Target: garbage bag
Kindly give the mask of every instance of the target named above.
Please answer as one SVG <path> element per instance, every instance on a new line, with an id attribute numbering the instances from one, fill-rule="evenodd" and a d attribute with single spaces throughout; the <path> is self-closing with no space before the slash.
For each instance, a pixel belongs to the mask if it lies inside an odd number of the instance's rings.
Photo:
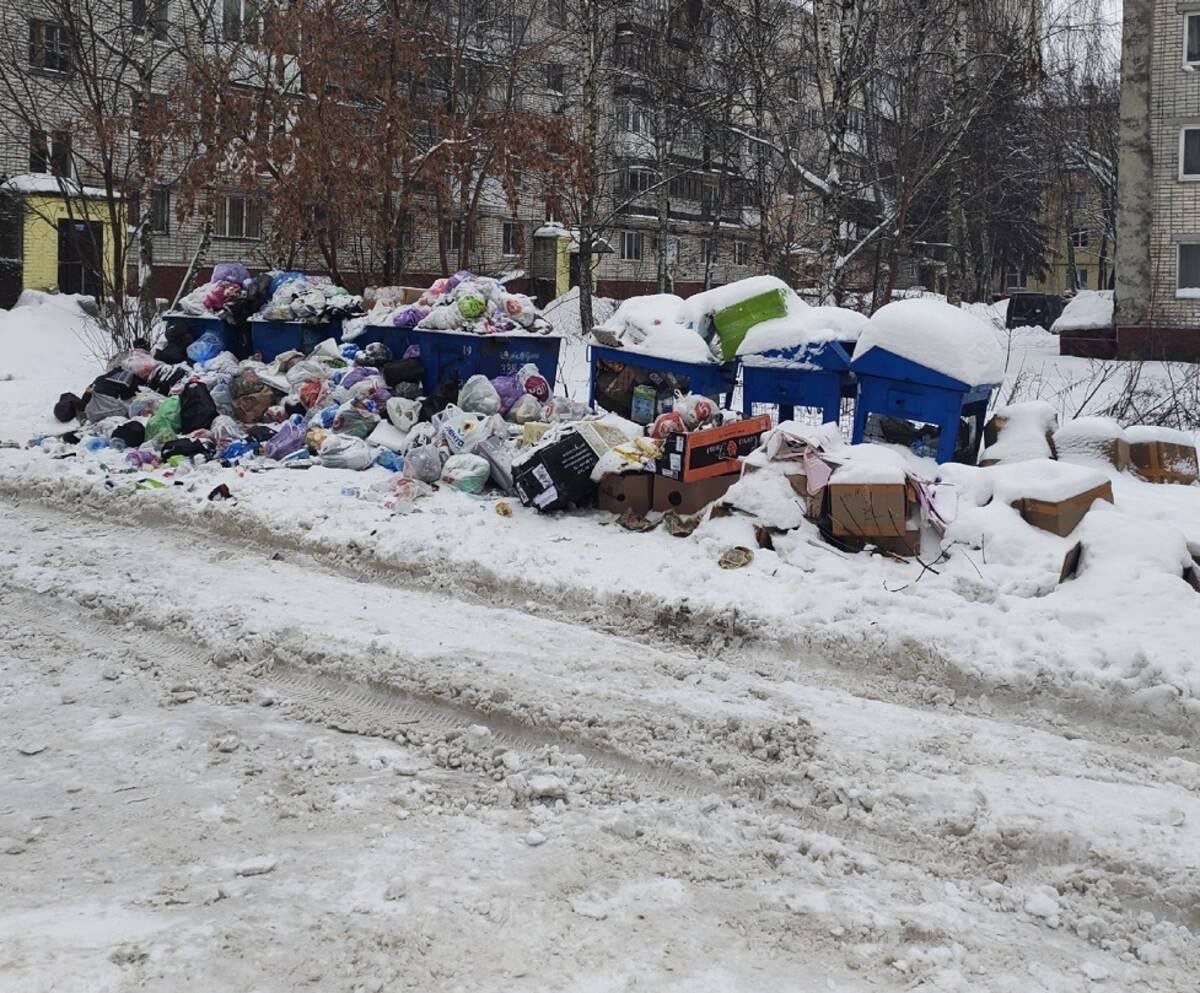
<path id="1" fill-rule="evenodd" d="M 356 365 L 361 365 L 381 368 L 393 360 L 393 353 L 387 345 L 381 342 L 371 342 L 354 359 Z"/>
<path id="2" fill-rule="evenodd" d="M 167 397 L 161 403 L 146 425 L 146 439 L 168 438 L 179 433 L 181 428 L 181 403 L 179 397 Z"/>
<path id="3" fill-rule="evenodd" d="M 326 429 L 322 427 L 310 424 L 305 434 L 304 445 L 311 454 L 316 455 L 320 450 L 325 441 L 331 436 L 330 432 Z"/>
<path id="4" fill-rule="evenodd" d="M 126 402 L 118 398 L 100 393 L 93 393 L 87 404 L 84 412 L 86 420 L 92 423 L 97 423 L 109 417 L 127 418 L 129 408 Z"/>
<path id="5" fill-rule="evenodd" d="M 369 436 L 381 419 L 378 415 L 353 401 L 339 407 L 333 419 L 332 428 L 335 432 L 354 436 L 363 439 Z"/>
<path id="6" fill-rule="evenodd" d="M 215 453 L 215 447 L 209 442 L 187 437 L 181 437 L 170 440 L 163 445 L 160 453 L 161 459 L 165 462 L 176 456 L 182 456 L 187 459 L 191 459 L 199 455 L 210 457 Z"/>
<path id="7" fill-rule="evenodd" d="M 253 392 L 236 395 L 233 401 L 234 416 L 243 424 L 251 424 L 260 422 L 275 402 L 276 394 L 270 387 L 262 384 Z"/>
<path id="8" fill-rule="evenodd" d="M 424 378 L 424 368 L 419 359 L 404 359 L 385 363 L 380 369 L 388 387 L 393 388 L 400 383 L 422 383 Z"/>
<path id="9" fill-rule="evenodd" d="M 678 411 L 673 410 L 659 415 L 648 432 L 650 437 L 658 439 L 665 439 L 668 435 L 686 433 L 687 429 L 683 414 Z"/>
<path id="10" fill-rule="evenodd" d="M 54 416 L 59 421 L 65 423 L 80 417 L 83 412 L 84 403 L 77 395 L 70 393 L 63 393 L 54 407 Z"/>
<path id="11" fill-rule="evenodd" d="M 367 378 L 380 376 L 379 369 L 367 366 L 355 366 L 341 379 L 340 384 L 343 388 L 350 389 L 358 383 Z"/>
<path id="12" fill-rule="evenodd" d="M 676 391 L 672 409 L 681 414 L 686 428 L 691 431 L 708 422 L 715 417 L 718 411 L 716 404 L 708 397 L 697 394 L 686 394 Z"/>
<path id="13" fill-rule="evenodd" d="M 420 322 L 418 326 L 423 329 L 444 330 L 453 330 L 461 327 L 465 321 L 463 315 L 457 306 L 452 304 L 436 307 L 424 318 Z"/>
<path id="14" fill-rule="evenodd" d="M 405 455 L 406 462 L 404 472 L 407 477 L 427 483 L 436 483 L 441 477 L 443 461 L 441 451 L 434 445 L 422 445 L 410 449 Z"/>
<path id="15" fill-rule="evenodd" d="M 457 405 L 449 404 L 442 412 L 432 415 L 431 422 L 452 453 L 458 453 L 466 449 L 473 442 L 475 435 L 485 419 L 482 414 L 463 412 Z"/>
<path id="16" fill-rule="evenodd" d="M 215 265 L 212 273 L 211 282 L 224 282 L 242 284 L 250 279 L 250 274 L 245 265 L 239 262 L 222 262 Z"/>
<path id="17" fill-rule="evenodd" d="M 490 462 L 480 456 L 468 453 L 451 455 L 442 468 L 441 481 L 463 492 L 477 494 L 482 491 L 491 474 Z"/>
<path id="18" fill-rule="evenodd" d="M 389 387 L 392 396 L 407 399 L 414 399 L 418 400 L 422 399 L 424 391 L 421 383 L 417 382 L 401 382 Z"/>
<path id="19" fill-rule="evenodd" d="M 557 397 L 543 407 L 543 419 L 548 422 L 555 423 L 581 420 L 590 414 L 590 410 L 586 404 L 569 398 Z"/>
<path id="20" fill-rule="evenodd" d="M 294 416 L 283 423 L 267 442 L 263 445 L 263 454 L 267 457 L 273 459 L 280 459 L 299 450 L 304 444 L 306 429 L 302 418 Z"/>
<path id="21" fill-rule="evenodd" d="M 223 448 L 231 442 L 244 438 L 246 434 L 243 428 L 233 417 L 221 414 L 214 419 L 209 430 L 218 448 Z"/>
<path id="22" fill-rule="evenodd" d="M 431 307 L 415 304 L 399 308 L 392 316 L 392 325 L 397 328 L 406 329 L 414 328 L 431 314 Z"/>
<path id="23" fill-rule="evenodd" d="M 500 297 L 500 303 L 504 313 L 507 317 L 522 327 L 528 328 L 534 323 L 537 313 L 532 301 L 529 297 L 522 294 L 514 294 L 502 293 Z"/>
<path id="24" fill-rule="evenodd" d="M 360 471 L 367 469 L 374 463 L 375 451 L 364 439 L 342 435 L 330 435 L 319 448 L 319 457 L 322 465 L 332 468 Z"/>
<path id="25" fill-rule="evenodd" d="M 460 390 L 458 398 L 458 406 L 464 411 L 486 415 L 497 414 L 501 409 L 501 398 L 496 388 L 488 378 L 480 373 L 469 378 Z"/>
<path id="26" fill-rule="evenodd" d="M 413 400 L 397 397 L 393 397 L 386 402 L 385 408 L 388 419 L 395 428 L 406 434 L 418 423 L 422 403 L 419 399 Z"/>
<path id="27" fill-rule="evenodd" d="M 92 384 L 92 394 L 99 394 L 127 401 L 133 397 L 137 390 L 139 385 L 137 378 L 131 373 L 121 370 L 114 370 L 97 377 Z"/>
<path id="28" fill-rule="evenodd" d="M 324 380 L 330 377 L 330 369 L 322 363 L 310 359 L 295 364 L 287 369 L 286 379 L 291 388 L 296 388 L 307 380 L 314 379 Z"/>
<path id="29" fill-rule="evenodd" d="M 123 358 L 121 366 L 124 371 L 131 373 L 140 379 L 145 380 L 151 376 L 159 364 L 158 360 L 154 359 L 147 350 L 140 349 L 133 349 Z"/>
<path id="30" fill-rule="evenodd" d="M 214 359 L 223 351 L 224 345 L 222 338 L 212 331 L 204 333 L 200 338 L 187 347 L 187 357 L 194 363 L 202 363 Z"/>
<path id="31" fill-rule="evenodd" d="M 542 403 L 546 403 L 551 399 L 552 393 L 549 383 L 539 372 L 536 365 L 531 363 L 523 366 L 518 370 L 517 376 L 525 392 L 532 394 Z"/>
<path id="32" fill-rule="evenodd" d="M 267 293 L 272 297 L 284 284 L 295 281 L 303 281 L 305 278 L 303 273 L 292 271 L 282 271 L 271 274 L 267 289 Z"/>
<path id="33" fill-rule="evenodd" d="M 145 442 L 145 425 L 136 420 L 130 420 L 117 427 L 112 433 L 112 439 L 121 442 L 128 448 L 137 448 Z"/>
<path id="34" fill-rule="evenodd" d="M 148 379 L 147 384 L 149 388 L 164 396 L 170 394 L 174 387 L 188 376 L 188 371 L 184 368 L 168 365 L 160 365 Z"/>
<path id="35" fill-rule="evenodd" d="M 367 439 L 372 444 L 396 452 L 402 452 L 407 445 L 408 432 L 400 430 L 387 420 L 381 420 L 374 429 Z"/>
<path id="36" fill-rule="evenodd" d="M 200 429 L 208 429 L 219 413 L 206 385 L 199 382 L 193 382 L 184 387 L 180 397 L 180 405 L 181 433 L 187 434 Z"/>
<path id="37" fill-rule="evenodd" d="M 524 393 L 508 414 L 508 418 L 519 425 L 539 420 L 542 416 L 543 406 L 532 394 Z"/>
<path id="38" fill-rule="evenodd" d="M 329 394 L 327 383 L 316 379 L 306 381 L 300 386 L 298 392 L 299 403 L 307 410 L 322 407 Z"/>
<path id="39" fill-rule="evenodd" d="M 209 385 L 209 392 L 219 414 L 231 417 L 234 415 L 233 400 L 231 389 L 231 376 L 222 375 Z"/>
<path id="40" fill-rule="evenodd" d="M 507 416 L 513 407 L 525 393 L 523 388 L 516 374 L 511 375 L 500 376 L 491 380 L 492 384 L 500 398 L 501 403 L 499 412 Z"/>

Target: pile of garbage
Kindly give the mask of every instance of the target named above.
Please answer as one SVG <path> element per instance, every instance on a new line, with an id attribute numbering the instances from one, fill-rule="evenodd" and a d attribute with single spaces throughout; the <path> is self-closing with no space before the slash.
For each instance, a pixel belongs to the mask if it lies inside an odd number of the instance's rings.
<path id="1" fill-rule="evenodd" d="M 392 296 L 377 296 L 377 303 L 365 317 L 347 323 L 343 340 L 353 340 L 361 335 L 368 326 L 388 326 L 397 328 L 461 332 L 483 335 L 525 333 L 548 334 L 553 328 L 527 295 L 508 292 L 503 279 L 478 276 L 464 270 L 446 278 L 438 279 L 414 300 L 397 302 Z"/>
<path id="2" fill-rule="evenodd" d="M 242 324 L 251 319 L 318 324 L 360 315 L 363 311 L 362 297 L 350 294 L 345 288 L 333 285 L 329 281 L 290 271 L 274 271 L 253 277 L 242 263 L 219 263 L 214 267 L 210 281 L 182 297 L 176 305 L 176 313 L 197 317 L 218 317 L 230 324 Z"/>

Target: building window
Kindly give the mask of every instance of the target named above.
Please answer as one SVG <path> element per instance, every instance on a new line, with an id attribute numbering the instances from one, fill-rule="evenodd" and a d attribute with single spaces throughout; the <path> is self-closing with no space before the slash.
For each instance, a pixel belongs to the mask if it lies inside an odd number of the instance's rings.
<path id="1" fill-rule="evenodd" d="M 462 250 L 465 240 L 468 250 L 474 250 L 474 238 L 469 236 L 464 239 L 464 235 L 467 231 L 463 221 L 456 220 L 445 223 L 444 232 L 447 250 L 453 252 L 458 252 Z"/>
<path id="2" fill-rule="evenodd" d="M 51 22 L 39 20 L 29 20 L 29 61 L 31 66 L 47 70 L 66 73 L 72 70 L 72 58 L 70 36 L 66 26 Z"/>
<path id="3" fill-rule="evenodd" d="M 30 140 L 29 171 L 33 173 L 51 173 L 58 176 L 70 177 L 72 173 L 71 142 L 70 133 L 63 131 L 55 131 L 49 138 L 45 132 L 37 129 L 30 129 Z"/>
<path id="4" fill-rule="evenodd" d="M 707 239 L 702 239 L 701 244 L 700 259 L 701 265 L 707 267 L 711 263 L 715 264 L 717 260 L 717 253 L 713 244 Z"/>
<path id="5" fill-rule="evenodd" d="M 502 255 L 507 256 L 516 256 L 520 254 L 521 229 L 518 221 L 503 222 L 502 231 Z"/>
<path id="6" fill-rule="evenodd" d="M 1071 231 L 1070 237 L 1072 246 L 1076 248 L 1086 248 L 1089 244 L 1089 231 L 1085 228 L 1076 228 Z"/>
<path id="7" fill-rule="evenodd" d="M 148 24 L 155 39 L 166 39 L 168 24 L 168 0 L 132 0 L 132 19 L 134 27 L 139 31 L 144 31 Z"/>
<path id="8" fill-rule="evenodd" d="M 1200 64 L 1200 14 L 1186 14 L 1184 18 L 1184 65 L 1193 66 Z"/>
<path id="9" fill-rule="evenodd" d="M 620 259 L 628 261 L 640 261 L 643 257 L 644 238 L 642 232 L 632 231 L 622 231 L 620 245 Z"/>
<path id="10" fill-rule="evenodd" d="M 1088 289 L 1088 270 L 1085 268 L 1077 268 L 1075 274 L 1076 280 L 1075 284 L 1078 289 Z"/>
<path id="11" fill-rule="evenodd" d="M 550 25 L 561 28 L 566 26 L 566 18 L 567 4 L 566 0 L 548 0 L 547 9 L 547 20 Z"/>
<path id="12" fill-rule="evenodd" d="M 49 163 L 50 159 L 48 138 L 45 132 L 37 129 L 30 129 L 30 138 L 29 169 L 30 173 L 45 173 L 49 171 Z"/>
<path id="13" fill-rule="evenodd" d="M 549 91 L 560 94 L 565 92 L 565 69 L 563 65 L 555 63 L 556 64 L 549 64 L 545 67 L 546 77 L 546 86 Z"/>
<path id="14" fill-rule="evenodd" d="M 214 236 L 220 238 L 258 240 L 261 236 L 261 214 L 258 204 L 243 196 L 230 195 L 221 197 L 217 202 L 214 230 Z"/>
<path id="15" fill-rule="evenodd" d="M 750 247 L 749 243 L 742 241 L 735 241 L 734 246 L 734 264 L 740 266 L 744 266 L 749 264 L 750 256 Z"/>
<path id="16" fill-rule="evenodd" d="M 1006 289 L 1025 289 L 1027 285 L 1027 278 L 1025 273 L 1018 271 L 1010 271 L 1006 276 Z"/>
<path id="17" fill-rule="evenodd" d="M 654 182 L 653 174 L 649 171 L 642 169 L 626 169 L 622 174 L 622 185 L 625 192 L 632 194 L 642 193 L 650 189 Z"/>
<path id="18" fill-rule="evenodd" d="M 223 9 L 222 26 L 223 36 L 226 41 L 241 41 L 253 43 L 259 39 L 260 13 L 257 0 L 223 0 Z"/>
<path id="19" fill-rule="evenodd" d="M 1086 191 L 1071 191 L 1070 198 L 1071 208 L 1073 212 L 1082 212 L 1086 211 L 1088 205 L 1087 201 L 1088 199 Z"/>
<path id="20" fill-rule="evenodd" d="M 164 187 L 152 189 L 150 205 L 150 232 L 161 234 L 168 234 L 170 229 L 170 193 L 168 188 Z"/>
<path id="21" fill-rule="evenodd" d="M 648 118 L 643 108 L 636 103 L 629 101 L 619 103 L 617 121 L 619 130 L 630 133 L 639 134 L 649 134 Z"/>
<path id="22" fill-rule="evenodd" d="M 1200 179 L 1200 127 L 1187 127 L 1180 130 L 1180 153 L 1179 178 L 1190 180 Z"/>
<path id="23" fill-rule="evenodd" d="M 1180 298 L 1200 299 L 1200 242 L 1178 244 L 1177 287 L 1176 296 Z"/>

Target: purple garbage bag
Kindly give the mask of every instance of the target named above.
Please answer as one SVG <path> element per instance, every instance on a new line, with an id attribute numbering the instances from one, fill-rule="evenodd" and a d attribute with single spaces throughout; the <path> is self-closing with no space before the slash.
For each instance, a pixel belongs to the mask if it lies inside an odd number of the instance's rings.
<path id="1" fill-rule="evenodd" d="M 525 392 L 516 374 L 496 377 L 490 381 L 499 395 L 501 404 L 499 413 L 506 415 L 510 410 L 520 399 Z"/>
<path id="2" fill-rule="evenodd" d="M 421 356 L 421 349 L 419 344 L 411 344 L 405 351 L 402 358 L 405 360 L 420 360 Z"/>
<path id="3" fill-rule="evenodd" d="M 366 366 L 357 366 L 348 371 L 340 383 L 340 386 L 346 389 L 350 389 L 357 383 L 369 377 L 373 376 L 377 377 L 381 375 L 377 368 Z"/>
<path id="4" fill-rule="evenodd" d="M 214 265 L 211 282 L 224 282 L 235 283 L 240 285 L 250 279 L 250 275 L 246 266 L 239 262 L 224 262 Z"/>
<path id="5" fill-rule="evenodd" d="M 298 415 L 294 415 L 283 423 L 277 431 L 263 446 L 263 453 L 266 457 L 279 460 L 298 450 L 304 446 L 306 427 L 304 420 Z"/>
<path id="6" fill-rule="evenodd" d="M 414 304 L 402 308 L 395 313 L 392 320 L 393 327 L 401 328 L 412 328 L 431 313 L 431 308 Z"/>

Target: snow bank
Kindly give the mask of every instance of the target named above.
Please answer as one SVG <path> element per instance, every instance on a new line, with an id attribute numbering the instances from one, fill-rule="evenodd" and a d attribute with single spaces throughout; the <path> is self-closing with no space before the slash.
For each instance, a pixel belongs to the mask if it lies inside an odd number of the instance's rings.
<path id="1" fill-rule="evenodd" d="M 1053 333 L 1069 331 L 1102 329 L 1113 327 L 1114 299 L 1113 290 L 1081 290 L 1067 305 L 1058 319 L 1054 323 L 1051 329 Z"/>
<path id="2" fill-rule="evenodd" d="M 995 409 L 993 423 L 1000 424 L 997 441 L 984 451 L 983 461 L 1012 462 L 1052 457 L 1053 453 L 1050 442 L 1058 423 L 1056 411 L 1047 401 L 1029 401 Z"/>
<path id="3" fill-rule="evenodd" d="M 879 348 L 924 366 L 969 386 L 999 383 L 1004 375 L 1004 356 L 992 327 L 963 310 L 935 300 L 914 299 L 897 301 L 882 308 L 870 318 L 859 339 L 854 358 L 859 359 L 872 349 Z"/>
<path id="4" fill-rule="evenodd" d="M 1001 503 L 1010 504 L 1025 499 L 1050 502 L 1057 502 L 1069 499 L 1108 482 L 1108 476 L 1103 472 L 1078 465 L 1046 459 L 1039 459 L 992 467 L 988 470 L 993 476 L 993 498 Z"/>
<path id="5" fill-rule="evenodd" d="M 857 342 L 869 319 L 864 315 L 848 309 L 830 306 L 809 307 L 805 305 L 804 309 L 786 316 L 757 324 L 749 330 L 738 350 L 738 356 L 751 356 L 774 350 L 795 348 L 835 341 Z"/>
<path id="6" fill-rule="evenodd" d="M 579 287 L 573 287 L 566 293 L 549 302 L 543 309 L 542 314 L 558 333 L 566 337 L 578 337 L 585 334 L 580 314 L 579 299 Z M 617 307 L 616 301 L 609 298 L 593 295 L 592 300 L 593 323 L 602 324 L 611 318 Z"/>
<path id="7" fill-rule="evenodd" d="M 628 299 L 619 305 L 611 317 L 599 326 L 620 338 L 626 350 L 673 360 L 692 363 L 713 363 L 717 361 L 706 342 L 688 321 L 685 303 L 681 298 L 672 294 L 652 294 Z"/>

